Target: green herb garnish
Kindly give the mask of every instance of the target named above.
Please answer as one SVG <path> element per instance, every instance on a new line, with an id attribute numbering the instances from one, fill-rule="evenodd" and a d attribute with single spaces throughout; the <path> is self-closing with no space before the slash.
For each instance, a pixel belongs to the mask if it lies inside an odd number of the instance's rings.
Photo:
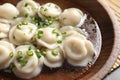
<path id="1" fill-rule="evenodd" d="M 28 16 L 29 18 L 29 14 L 27 12 L 24 16 L 27 18 Z"/>
<path id="2" fill-rule="evenodd" d="M 66 38 L 66 34 L 68 33 L 64 32 L 62 34 L 64 40 Z"/>
<path id="3" fill-rule="evenodd" d="M 26 4 L 23 6 L 27 7 L 28 5 L 28 3 L 24 3 Z"/>
<path id="4" fill-rule="evenodd" d="M 24 20 L 20 23 L 23 25 L 27 25 L 28 23 L 28 22 Z"/>
<path id="5" fill-rule="evenodd" d="M 13 36 L 13 39 L 15 39 L 15 36 Z"/>
<path id="6" fill-rule="evenodd" d="M 20 24 L 16 26 L 17 28 L 17 29 L 21 30 L 21 24 Z"/>
<path id="7" fill-rule="evenodd" d="M 23 55 L 22 51 L 18 51 L 17 54 L 17 55 L 20 59 Z"/>
<path id="8" fill-rule="evenodd" d="M 58 54 L 59 53 L 55 50 L 52 50 L 52 54 L 53 56 L 57 56 Z"/>
<path id="9" fill-rule="evenodd" d="M 44 11 L 47 11 L 49 9 L 45 8 L 44 7 Z"/>
<path id="10" fill-rule="evenodd" d="M 33 23 L 39 27 L 37 28 L 43 28 L 48 26 L 52 24 L 53 24 L 54 21 L 58 21 L 58 19 L 49 17 L 47 17 L 43 20 L 42 21 L 41 16 L 40 18 L 38 14 L 34 16 L 31 16 L 32 23 Z"/>
<path id="11" fill-rule="evenodd" d="M 28 60 L 26 59 L 22 59 L 20 62 L 21 66 L 24 67 L 28 62 Z"/>
<path id="12" fill-rule="evenodd" d="M 18 17 L 18 16 L 14 16 L 13 19 L 19 18 Z"/>
<path id="13" fill-rule="evenodd" d="M 41 31 L 40 29 L 37 34 L 37 38 L 40 39 L 42 37 L 43 33 L 42 29 Z"/>
<path id="14" fill-rule="evenodd" d="M 58 9 L 58 6 L 55 5 L 55 8 Z"/>
<path id="15" fill-rule="evenodd" d="M 57 40 L 57 43 L 60 44 L 62 43 L 62 40 Z"/>
<path id="16" fill-rule="evenodd" d="M 59 36 L 60 35 L 58 30 L 56 29 L 55 29 L 51 32 L 54 33 L 57 35 L 55 36 Z"/>
<path id="17" fill-rule="evenodd" d="M 41 53 L 43 56 L 46 56 L 46 51 L 42 50 Z"/>
<path id="18" fill-rule="evenodd" d="M 28 50 L 27 52 L 26 52 L 28 56 L 33 56 L 33 51 Z"/>
<path id="19" fill-rule="evenodd" d="M 30 46 L 29 45 L 28 50 L 32 50 L 32 46 Z"/>
<path id="20" fill-rule="evenodd" d="M 33 29 L 30 29 L 30 33 L 32 33 Z"/>
<path id="21" fill-rule="evenodd" d="M 7 68 L 3 71 L 6 73 L 12 73 L 12 69 L 14 68 L 14 64 L 11 63 L 8 68 Z"/>
<path id="22" fill-rule="evenodd" d="M 42 58 L 41 57 L 40 51 L 37 49 L 35 52 L 37 56 L 38 59 Z"/>
<path id="23" fill-rule="evenodd" d="M 14 55 L 12 51 L 9 55 L 11 59 Z"/>

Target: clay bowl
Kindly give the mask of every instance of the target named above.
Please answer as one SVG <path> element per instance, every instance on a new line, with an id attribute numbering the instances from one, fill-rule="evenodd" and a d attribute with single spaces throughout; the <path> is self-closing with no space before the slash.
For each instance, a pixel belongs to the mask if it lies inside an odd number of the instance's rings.
<path id="1" fill-rule="evenodd" d="M 102 46 L 100 54 L 97 60 L 93 66 L 88 70 L 87 71 L 82 73 L 78 71 L 79 72 L 68 73 L 70 72 L 65 73 L 61 73 L 59 74 L 55 73 L 51 76 L 50 74 L 52 73 L 44 74 L 42 74 L 37 77 L 32 79 L 33 80 L 100 80 L 108 73 L 114 62 L 117 57 L 119 51 L 120 45 L 119 47 L 120 41 L 120 28 L 117 23 L 116 19 L 115 19 L 113 14 L 109 8 L 103 0 L 70 0 L 35 0 L 41 4 L 48 2 L 53 2 L 57 4 L 64 9 L 64 8 L 75 7 L 79 8 L 81 7 L 90 13 L 92 16 L 97 22 L 101 31 L 102 37 Z M 4 75 L 0 74 L 0 80 L 22 80 L 20 79 L 19 79 L 14 76 Z M 8 2 L 15 4 L 20 0 L 1 0 L 0 3 L 2 4 Z"/>

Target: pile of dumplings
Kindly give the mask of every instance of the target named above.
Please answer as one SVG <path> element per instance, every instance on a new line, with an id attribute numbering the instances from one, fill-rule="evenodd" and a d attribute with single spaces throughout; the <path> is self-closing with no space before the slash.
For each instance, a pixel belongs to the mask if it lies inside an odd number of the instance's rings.
<path id="1" fill-rule="evenodd" d="M 22 0 L 15 6 L 10 3 L 6 3 L 2 5 L 0 5 L 0 69 L 8 69 L 12 64 L 13 66 L 11 69 L 12 71 L 17 77 L 25 79 L 30 79 L 40 74 L 41 70 L 42 70 L 43 64 L 50 68 L 54 68 L 61 67 L 65 59 L 67 62 L 73 66 L 86 66 L 91 62 L 93 57 L 95 54 L 95 52 L 93 44 L 89 41 L 80 27 L 83 25 L 85 20 L 87 16 L 80 9 L 74 8 L 69 8 L 62 11 L 60 7 L 57 5 L 53 3 L 46 3 L 42 5 L 32 0 Z"/>

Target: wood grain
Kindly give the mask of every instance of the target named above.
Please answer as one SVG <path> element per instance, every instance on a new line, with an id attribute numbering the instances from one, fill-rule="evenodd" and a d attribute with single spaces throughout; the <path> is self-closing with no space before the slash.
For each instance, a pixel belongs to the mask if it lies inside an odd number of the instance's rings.
<path id="1" fill-rule="evenodd" d="M 119 23 L 120 25 L 120 0 L 106 0 L 108 4 L 113 11 L 116 16 Z M 120 51 L 117 59 L 112 67 L 110 72 L 114 70 L 115 69 L 120 66 Z"/>
<path id="2" fill-rule="evenodd" d="M 110 68 L 111 68 L 117 57 L 120 47 L 120 27 L 118 26 L 114 17 L 106 4 L 107 3 L 103 3 L 104 0 L 99 0 L 100 2 L 100 3 L 96 0 L 73 0 L 43 0 L 35 0 L 37 1 L 41 4 L 47 2 L 53 2 L 57 4 L 63 8 L 75 7 L 79 8 L 81 7 L 88 11 L 95 19 L 98 23 L 99 24 L 102 35 L 102 46 L 101 50 L 100 55 L 95 64 L 86 72 L 82 74 L 80 72 L 76 72 L 72 73 L 68 72 L 64 73 L 60 73 L 58 76 L 56 72 L 53 76 L 54 78 L 51 77 L 50 74 L 46 74 L 49 78 L 49 80 L 96 80 L 100 80 L 108 73 Z M 7 75 L 1 76 L 0 74 L 0 79 L 7 80 L 22 80 L 15 77 Z M 41 75 L 31 80 L 48 80 L 44 74 Z M 7 2 L 9 2 L 15 4 L 20 0 L 1 0 L 0 2 L 1 4 Z M 78 77 L 75 79 L 74 78 L 74 77 Z"/>

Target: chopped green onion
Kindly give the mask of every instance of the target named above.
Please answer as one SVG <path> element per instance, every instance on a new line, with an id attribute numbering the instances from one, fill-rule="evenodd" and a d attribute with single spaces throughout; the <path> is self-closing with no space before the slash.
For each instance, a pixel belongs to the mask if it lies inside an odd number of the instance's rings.
<path id="1" fill-rule="evenodd" d="M 30 33 L 32 33 L 33 29 L 30 29 Z"/>
<path id="2" fill-rule="evenodd" d="M 12 73 L 12 69 L 14 68 L 14 64 L 11 63 L 8 68 L 7 68 L 3 71 L 6 73 Z"/>
<path id="3" fill-rule="evenodd" d="M 14 16 L 13 19 L 19 18 L 18 17 L 18 16 Z"/>
<path id="4" fill-rule="evenodd" d="M 24 16 L 27 18 L 28 16 L 29 18 L 29 14 L 27 12 Z"/>
<path id="5" fill-rule="evenodd" d="M 18 51 L 17 54 L 17 55 L 20 59 L 23 55 L 22 51 Z"/>
<path id="6" fill-rule="evenodd" d="M 32 46 L 30 46 L 29 45 L 28 50 L 32 50 Z"/>
<path id="7" fill-rule="evenodd" d="M 26 52 L 28 56 L 33 56 L 33 51 L 28 51 Z"/>
<path id="8" fill-rule="evenodd" d="M 38 60 L 39 59 L 41 58 L 40 51 L 37 49 L 35 52 L 37 56 Z"/>
<path id="9" fill-rule="evenodd" d="M 37 13 L 35 16 L 31 16 L 31 20 L 33 20 L 31 22 L 38 26 L 38 29 L 41 28 L 47 27 L 48 26 L 52 24 L 53 24 L 54 21 L 58 21 L 58 19 L 56 18 L 46 17 L 43 21 L 41 18 Z M 45 9 L 43 7 L 40 8 Z"/>
<path id="10" fill-rule="evenodd" d="M 33 11 L 40 9 L 38 8 L 32 8 L 32 10 L 35 10 Z"/>
<path id="11" fill-rule="evenodd" d="M 41 9 L 44 9 L 42 6 Z"/>
<path id="12" fill-rule="evenodd" d="M 24 58 L 22 57 L 17 57 L 17 59 L 15 59 L 19 62 L 22 62 L 20 61 Z"/>
<path id="13" fill-rule="evenodd" d="M 49 10 L 48 9 L 43 7 L 40 8 L 43 9 L 45 11 Z"/>
<path id="14" fill-rule="evenodd" d="M 53 56 L 57 56 L 58 54 L 59 53 L 55 50 L 52 50 L 52 54 Z"/>
<path id="15" fill-rule="evenodd" d="M 40 39 L 42 36 L 43 35 L 43 31 L 39 30 L 37 34 L 37 38 Z"/>
<path id="16" fill-rule="evenodd" d="M 28 24 L 27 21 L 24 20 L 20 23 L 23 25 L 27 25 Z"/>
<path id="17" fill-rule="evenodd" d="M 9 55 L 11 59 L 14 55 L 12 51 Z"/>
<path id="18" fill-rule="evenodd" d="M 43 34 L 43 32 L 44 31 L 40 30 L 39 29 L 38 34 Z"/>
<path id="19" fill-rule="evenodd" d="M 16 26 L 17 28 L 17 29 L 21 30 L 21 25 L 20 24 Z"/>
<path id="20" fill-rule="evenodd" d="M 60 35 L 57 29 L 55 29 L 51 32 L 54 33 L 57 35 L 55 36 L 59 36 Z"/>
<path id="21" fill-rule="evenodd" d="M 28 3 L 24 3 L 26 4 L 23 6 L 27 7 L 28 5 Z"/>
<path id="22" fill-rule="evenodd" d="M 44 11 L 47 11 L 49 9 L 45 8 Z"/>
<path id="23" fill-rule="evenodd" d="M 50 20 L 49 23 L 50 24 L 52 24 L 54 22 Z"/>
<path id="24" fill-rule="evenodd" d="M 21 66 L 24 67 L 28 62 L 28 60 L 26 59 L 22 59 L 20 62 Z"/>
<path id="25" fill-rule="evenodd" d="M 66 38 L 66 34 L 68 33 L 64 32 L 62 34 L 64 40 Z"/>
<path id="26" fill-rule="evenodd" d="M 13 39 L 15 39 L 15 36 L 13 36 Z"/>
<path id="27" fill-rule="evenodd" d="M 42 50 L 41 53 L 43 56 L 46 56 L 46 51 Z"/>
<path id="28" fill-rule="evenodd" d="M 55 5 L 55 8 L 58 9 L 58 6 Z"/>
<path id="29" fill-rule="evenodd" d="M 62 40 L 57 40 L 57 43 L 60 44 L 62 43 Z"/>

